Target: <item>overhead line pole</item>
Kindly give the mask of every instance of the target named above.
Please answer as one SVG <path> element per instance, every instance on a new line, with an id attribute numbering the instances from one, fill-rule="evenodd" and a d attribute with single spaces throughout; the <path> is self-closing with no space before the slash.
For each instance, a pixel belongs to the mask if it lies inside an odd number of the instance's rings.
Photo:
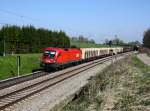
<path id="1" fill-rule="evenodd" d="M 5 41 L 5 37 L 4 35 L 3 45 L 3 49 L 4 47 L 3 52 L 3 56 L 7 55 L 6 54 L 5 51 L 5 45 L 6 47 Z"/>

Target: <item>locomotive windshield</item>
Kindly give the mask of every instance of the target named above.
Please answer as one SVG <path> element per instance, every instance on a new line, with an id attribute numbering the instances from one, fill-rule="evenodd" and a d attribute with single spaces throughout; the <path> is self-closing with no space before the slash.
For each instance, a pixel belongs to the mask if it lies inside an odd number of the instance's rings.
<path id="1" fill-rule="evenodd" d="M 43 55 L 50 58 L 54 58 L 56 53 L 57 52 L 50 50 L 46 50 L 48 51 L 45 51 Z"/>

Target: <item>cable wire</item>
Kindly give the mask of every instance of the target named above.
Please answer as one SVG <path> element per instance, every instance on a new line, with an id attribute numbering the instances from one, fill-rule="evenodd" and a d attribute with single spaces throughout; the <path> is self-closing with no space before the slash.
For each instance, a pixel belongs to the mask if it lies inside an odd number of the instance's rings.
<path id="1" fill-rule="evenodd" d="M 0 9 L 0 13 L 1 12 L 9 14 L 16 16 L 20 18 L 23 18 L 28 19 L 34 21 L 39 21 L 39 19 L 37 19 L 27 16 L 23 15 L 10 11 L 2 9 Z"/>

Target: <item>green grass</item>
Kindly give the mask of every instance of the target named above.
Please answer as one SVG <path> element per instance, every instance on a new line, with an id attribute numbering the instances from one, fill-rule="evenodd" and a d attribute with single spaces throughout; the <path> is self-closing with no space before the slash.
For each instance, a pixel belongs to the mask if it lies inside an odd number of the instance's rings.
<path id="1" fill-rule="evenodd" d="M 90 47 L 95 48 L 108 47 L 109 47 L 109 45 L 97 44 L 89 43 L 85 43 L 81 42 L 71 41 L 71 45 L 74 46 L 81 48 L 92 48 Z M 116 46 L 111 46 L 114 47 Z"/>
<path id="2" fill-rule="evenodd" d="M 12 56 L 8 55 L 10 56 L 0 57 L 0 78 L 1 80 L 4 79 L 12 77 L 17 76 L 17 55 Z M 40 67 L 40 60 L 41 54 L 19 54 L 21 57 L 21 62 L 20 73 L 21 75 L 32 72 L 32 70 L 37 69 Z"/>

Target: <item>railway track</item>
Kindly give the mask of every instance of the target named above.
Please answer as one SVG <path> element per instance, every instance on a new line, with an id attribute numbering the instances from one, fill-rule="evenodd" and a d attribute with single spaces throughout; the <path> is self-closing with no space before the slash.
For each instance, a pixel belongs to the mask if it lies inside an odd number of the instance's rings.
<path id="1" fill-rule="evenodd" d="M 74 69 L 60 74 L 50 78 L 45 79 L 39 82 L 33 84 L 29 86 L 24 87 L 18 90 L 16 90 L 12 92 L 2 95 L 0 95 L 0 110 L 3 110 L 8 107 L 14 105 L 12 104 L 16 104 L 16 103 L 25 99 L 33 95 L 54 85 L 65 80 L 83 72 L 98 65 L 110 60 L 113 60 L 111 59 L 115 57 L 113 56 L 109 56 L 111 57 L 107 57 L 99 60 L 96 60 L 80 67 Z M 116 55 L 119 56 L 126 55 L 130 53 L 129 51 L 128 53 L 120 54 Z M 43 72 L 38 72 L 41 73 Z"/>

